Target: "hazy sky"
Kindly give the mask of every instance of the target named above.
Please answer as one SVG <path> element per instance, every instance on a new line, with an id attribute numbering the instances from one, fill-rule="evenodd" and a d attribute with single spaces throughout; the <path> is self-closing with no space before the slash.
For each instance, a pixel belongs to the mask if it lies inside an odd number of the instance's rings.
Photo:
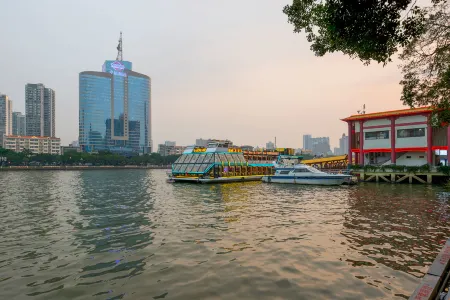
<path id="1" fill-rule="evenodd" d="M 237 144 L 264 145 L 276 135 L 278 146 L 298 148 L 302 146 L 302 135 L 308 133 L 314 136 L 330 136 L 332 147 L 338 145 L 338 139 L 348 128 L 340 119 L 353 114 L 365 104 L 367 113 L 401 108 L 399 82 L 402 77 L 395 62 L 385 67 L 374 64 L 368 67 L 339 53 L 319 58 L 313 55 L 303 34 L 295 34 L 282 11 L 283 6 L 293 1 L 255 0 L 161 0 L 99 1 L 79 0 L 75 1 L 55 0 L 0 0 L 0 10 L 2 14 L 0 57 L 0 92 L 12 97 L 14 110 L 24 112 L 24 87 L 26 83 L 42 83 L 56 91 L 56 132 L 64 145 L 78 138 L 78 75 L 82 70 L 100 71 L 104 60 L 115 59 L 119 32 L 123 31 L 124 47 L 124 59 L 132 62 L 135 71 L 149 75 L 152 79 L 152 131 L 154 145 L 171 139 L 182 145 L 193 144 L 196 138 L 229 138 Z"/>

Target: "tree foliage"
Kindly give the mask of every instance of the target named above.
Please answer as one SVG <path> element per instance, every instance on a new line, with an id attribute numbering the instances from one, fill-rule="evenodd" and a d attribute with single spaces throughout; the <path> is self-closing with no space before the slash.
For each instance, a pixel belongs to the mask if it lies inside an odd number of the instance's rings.
<path id="1" fill-rule="evenodd" d="M 403 102 L 411 107 L 429 105 L 435 108 L 434 113 L 438 124 L 443 122 L 450 123 L 450 15 L 450 4 L 445 2 L 427 9 L 427 17 L 424 22 L 423 33 L 422 35 L 414 39 L 405 47 L 403 52 L 400 56 L 403 62 L 401 66 L 404 77 L 401 83 L 403 85 L 402 98 Z"/>
<path id="2" fill-rule="evenodd" d="M 431 0 L 431 7 L 420 7 L 416 5 L 416 0 L 294 0 L 292 4 L 285 6 L 283 11 L 288 17 L 288 21 L 294 25 L 294 32 L 305 31 L 312 50 L 317 56 L 322 56 L 328 53 L 339 51 L 353 58 L 358 58 L 366 64 L 374 61 L 385 64 L 391 61 L 391 56 L 402 47 L 403 51 L 399 58 L 403 61 L 401 67 L 404 79 L 399 83 L 403 86 L 401 101 L 412 107 L 431 105 L 434 109 L 434 119 L 438 125 L 450 123 L 450 12 L 448 0 Z"/>
<path id="3" fill-rule="evenodd" d="M 138 165 L 142 166 L 149 165 L 168 165 L 173 163 L 179 156 L 174 155 L 170 156 L 162 156 L 157 153 L 143 155 L 129 156 L 124 156 L 105 151 L 94 154 L 75 152 L 69 152 L 62 155 L 40 154 L 33 154 L 26 149 L 22 152 L 16 152 L 9 150 L 0 147 L 0 157 L 6 157 L 6 162 L 3 162 L 4 165 L 11 166 L 36 165 L 52 165 L 57 166 L 61 165 L 65 166 L 80 165 L 105 166 Z"/>
<path id="4" fill-rule="evenodd" d="M 388 0 L 384 1 L 368 0 L 293 0 L 293 4 L 285 6 L 283 11 L 288 17 L 288 22 L 294 25 L 294 32 L 300 32 L 305 31 L 308 40 L 311 44 L 311 50 L 318 56 L 322 56 L 328 53 L 339 51 L 354 58 L 358 58 L 367 64 L 372 60 L 384 64 L 390 61 L 393 54 L 397 51 L 399 46 L 405 46 L 410 41 L 421 34 L 424 16 L 423 11 L 416 5 L 414 0 Z"/>

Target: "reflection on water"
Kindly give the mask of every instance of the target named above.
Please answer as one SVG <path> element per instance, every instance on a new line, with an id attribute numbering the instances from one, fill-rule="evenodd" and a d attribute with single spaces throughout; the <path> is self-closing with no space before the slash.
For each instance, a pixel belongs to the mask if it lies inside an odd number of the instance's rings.
<path id="1" fill-rule="evenodd" d="M 417 185 L 365 184 L 353 187 L 323 187 L 264 184 L 258 182 L 215 185 L 166 184 L 164 171 L 156 170 L 85 171 L 0 172 L 0 299 L 205 299 L 374 299 L 407 298 L 418 283 L 449 234 L 449 194 L 440 188 Z"/>

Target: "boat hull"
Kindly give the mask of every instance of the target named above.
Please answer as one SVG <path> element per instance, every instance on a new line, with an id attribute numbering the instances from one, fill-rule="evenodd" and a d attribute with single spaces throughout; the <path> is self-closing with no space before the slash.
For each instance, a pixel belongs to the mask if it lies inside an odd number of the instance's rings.
<path id="1" fill-rule="evenodd" d="M 238 176 L 228 177 L 210 178 L 188 177 L 172 177 L 170 178 L 171 182 L 180 182 L 201 183 L 224 183 L 239 182 L 256 181 L 260 181 L 263 176 L 264 175 L 257 175 L 253 176 Z"/>
<path id="2" fill-rule="evenodd" d="M 347 175 L 343 175 L 341 176 L 325 176 L 317 177 L 319 176 L 303 177 L 292 177 L 284 176 L 286 177 L 276 176 L 264 176 L 262 179 L 263 182 L 270 183 L 282 183 L 291 184 L 314 185 L 341 185 L 345 182 L 351 181 L 351 176 Z"/>

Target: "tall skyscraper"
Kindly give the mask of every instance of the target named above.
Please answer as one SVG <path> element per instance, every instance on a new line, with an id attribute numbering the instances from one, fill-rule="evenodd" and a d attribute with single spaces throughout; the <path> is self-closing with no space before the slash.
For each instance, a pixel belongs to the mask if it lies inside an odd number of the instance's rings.
<path id="1" fill-rule="evenodd" d="M 348 153 L 348 136 L 344 135 L 346 134 L 344 132 L 342 136 L 339 140 L 340 150 L 340 154 L 343 155 Z"/>
<path id="2" fill-rule="evenodd" d="M 12 135 L 19 136 L 25 136 L 26 134 L 26 119 L 25 115 L 20 112 L 13 112 L 12 115 Z"/>
<path id="3" fill-rule="evenodd" d="M 122 61 L 122 44 L 120 39 L 118 48 L 119 54 L 116 60 L 108 60 L 103 64 L 102 72 L 92 71 L 87 71 L 79 73 L 79 143 L 82 150 L 86 152 L 91 152 L 101 150 L 108 150 L 113 152 L 132 153 L 151 153 L 151 119 L 150 115 L 151 109 L 151 79 L 146 75 L 132 71 L 132 63 L 128 61 Z"/>
<path id="4" fill-rule="evenodd" d="M 26 134 L 30 136 L 42 136 L 44 131 L 44 123 L 43 119 L 44 115 L 44 96 L 45 86 L 42 84 L 26 84 L 25 91 L 25 103 L 26 125 Z"/>
<path id="5" fill-rule="evenodd" d="M 44 93 L 44 129 L 43 136 L 50 137 L 55 137 L 55 91 L 49 88 L 45 88 Z"/>
<path id="6" fill-rule="evenodd" d="M 52 89 L 46 88 L 43 84 L 39 83 L 37 84 L 27 84 L 25 88 L 25 98 L 26 130 L 26 134 L 29 136 L 44 136 L 55 137 L 55 93 Z"/>
<path id="7" fill-rule="evenodd" d="M 0 94 L 0 147 L 3 146 L 3 136 L 10 135 L 12 134 L 12 102 L 7 95 L 4 95 Z"/>

